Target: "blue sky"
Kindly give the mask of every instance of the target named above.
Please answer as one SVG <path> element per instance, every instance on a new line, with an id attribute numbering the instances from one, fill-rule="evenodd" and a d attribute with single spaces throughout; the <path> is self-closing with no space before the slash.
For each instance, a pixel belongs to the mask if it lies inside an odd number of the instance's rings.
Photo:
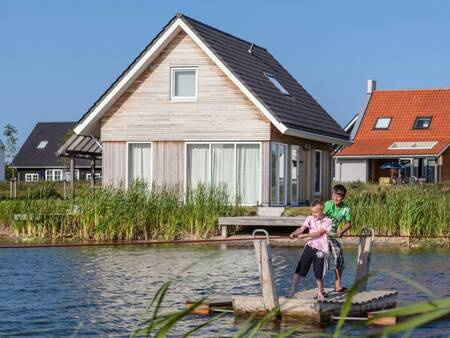
<path id="1" fill-rule="evenodd" d="M 88 0 L 66 1 L 5 1 L 0 1 L 0 127 L 12 122 L 18 129 L 21 144 L 37 121 L 77 121 L 82 115 L 176 12 L 181 12 L 223 30 L 266 47 L 319 102 L 339 123 L 344 124 L 359 110 L 363 102 L 367 79 L 375 79 L 379 89 L 450 87 L 450 43 L 450 1 L 415 1 L 411 0 L 381 1 L 187 1 Z"/>

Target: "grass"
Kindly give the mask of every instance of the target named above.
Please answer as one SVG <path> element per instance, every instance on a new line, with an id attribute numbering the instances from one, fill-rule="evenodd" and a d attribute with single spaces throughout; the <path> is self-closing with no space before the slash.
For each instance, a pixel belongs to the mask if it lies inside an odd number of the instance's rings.
<path id="1" fill-rule="evenodd" d="M 212 187 L 200 186 L 196 189 L 183 194 L 177 186 L 154 187 L 150 189 L 146 184 L 138 183 L 126 190 L 111 187 L 97 190 L 94 196 L 88 187 L 79 190 L 75 200 L 49 199 L 30 199 L 32 198 L 0 201 L 0 224 L 13 230 L 14 234 L 18 236 L 58 239 L 67 238 L 85 240 L 108 241 L 114 240 L 157 239 L 173 239 L 190 237 L 201 238 L 208 238 L 217 232 L 218 216 L 240 215 L 244 211 L 238 204 L 234 205 L 229 203 L 229 197 L 226 189 L 222 187 Z"/>

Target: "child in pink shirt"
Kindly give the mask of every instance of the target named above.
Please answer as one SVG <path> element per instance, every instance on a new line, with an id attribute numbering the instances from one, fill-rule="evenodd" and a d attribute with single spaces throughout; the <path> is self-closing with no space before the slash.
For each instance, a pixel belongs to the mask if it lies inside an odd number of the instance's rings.
<path id="1" fill-rule="evenodd" d="M 315 200 L 310 204 L 311 211 L 311 215 L 307 217 L 303 225 L 295 231 L 289 236 L 291 239 L 298 238 L 309 238 L 304 248 L 293 277 L 291 295 L 294 296 L 296 289 L 301 277 L 305 277 L 309 271 L 312 263 L 318 289 L 317 299 L 322 300 L 325 296 L 323 283 L 323 279 L 326 269 L 326 263 L 328 251 L 328 239 L 327 234 L 331 231 L 332 225 L 332 219 L 325 217 L 323 212 L 324 206 L 323 202 L 319 200 Z M 307 228 L 309 232 L 305 234 L 303 233 Z"/>

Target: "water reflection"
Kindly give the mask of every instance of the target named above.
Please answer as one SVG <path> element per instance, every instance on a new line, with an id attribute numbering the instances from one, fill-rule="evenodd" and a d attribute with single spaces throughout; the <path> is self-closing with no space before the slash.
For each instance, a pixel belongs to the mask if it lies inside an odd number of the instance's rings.
<path id="1" fill-rule="evenodd" d="M 173 279 L 173 284 L 164 305 L 165 310 L 183 307 L 186 299 L 196 299 L 210 295 L 259 294 L 259 278 L 252 247 L 233 245 L 223 246 L 201 245 L 151 246 L 27 249 L 10 249 L 1 251 L 0 277 L 0 335 L 22 334 L 44 336 L 69 335 L 79 328 L 78 336 L 103 336 L 107 335 L 128 336 L 136 326 L 146 305 L 158 288 L 167 280 Z M 404 275 L 430 288 L 441 297 L 450 296 L 449 250 L 410 250 L 404 251 L 383 249 L 376 252 L 372 260 L 373 269 L 388 269 Z M 274 247 L 273 252 L 274 272 L 277 283 L 278 292 L 282 295 L 289 291 L 290 279 L 300 253 L 299 249 L 294 247 Z M 385 273 L 379 273 L 368 282 L 370 287 L 382 289 L 398 289 L 400 303 L 405 304 L 426 298 L 418 293 L 409 285 L 398 281 Z M 220 332 L 225 334 L 238 331 L 241 322 L 236 322 L 232 316 L 226 316 L 210 328 L 201 333 L 206 337 L 216 336 Z M 356 250 L 346 250 L 347 268 L 344 277 L 345 285 L 352 285 Z M 450 331 L 449 322 L 438 322 L 417 333 L 439 335 Z M 183 332 L 201 322 L 205 318 L 191 317 L 177 329 Z M 319 331 L 331 332 L 333 327 L 313 327 L 303 324 L 302 330 L 303 334 Z M 364 331 L 365 327 L 354 325 L 348 327 L 356 335 Z M 314 280 L 311 274 L 302 287 L 314 287 Z M 326 283 L 332 286 L 333 278 L 331 273 L 326 276 Z M 268 332 L 278 327 L 267 326 Z"/>

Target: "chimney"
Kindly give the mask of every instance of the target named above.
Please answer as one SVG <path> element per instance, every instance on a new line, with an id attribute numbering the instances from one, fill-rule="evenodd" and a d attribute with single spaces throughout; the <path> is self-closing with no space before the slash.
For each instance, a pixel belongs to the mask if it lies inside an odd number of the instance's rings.
<path id="1" fill-rule="evenodd" d="M 367 83 L 367 94 L 372 94 L 376 89 L 376 81 L 374 80 L 368 80 Z"/>

